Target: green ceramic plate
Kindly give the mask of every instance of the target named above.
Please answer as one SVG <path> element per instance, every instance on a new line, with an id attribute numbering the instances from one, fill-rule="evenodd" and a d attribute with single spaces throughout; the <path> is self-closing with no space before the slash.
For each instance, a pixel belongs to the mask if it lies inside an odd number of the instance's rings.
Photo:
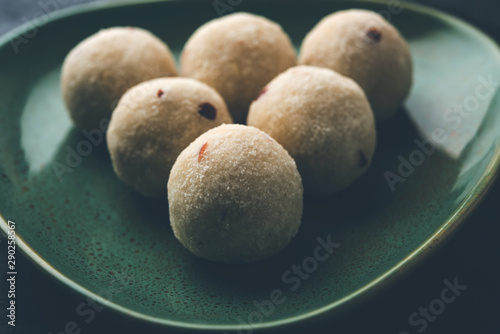
<path id="1" fill-rule="evenodd" d="M 169 226 L 166 202 L 152 202 L 132 192 L 115 177 L 104 144 L 85 144 L 86 136 L 72 126 L 61 100 L 59 85 L 60 66 L 67 52 L 82 39 L 104 27 L 119 25 L 136 25 L 149 29 L 167 42 L 177 55 L 193 31 L 201 24 L 217 16 L 212 1 L 176 1 L 158 2 L 138 1 L 121 5 L 95 5 L 73 9 L 50 18 L 45 25 L 34 30 L 29 25 L 0 40 L 0 210 L 4 220 L 0 224 L 5 233 L 7 220 L 15 221 L 19 248 L 40 267 L 69 287 L 129 316 L 164 325 L 200 329 L 238 329 L 242 322 L 251 324 L 252 328 L 279 326 L 343 310 L 393 282 L 429 255 L 467 218 L 491 185 L 500 160 L 500 99 L 495 93 L 495 85 L 500 79 L 500 54 L 494 43 L 474 28 L 445 14 L 414 5 L 394 8 L 383 3 L 351 1 L 266 2 L 244 1 L 233 8 L 267 16 L 281 24 L 297 45 L 320 18 L 334 11 L 351 7 L 359 7 L 382 11 L 409 41 L 415 62 L 415 81 L 411 97 L 399 117 L 378 127 L 379 135 L 375 161 L 368 174 L 342 194 L 328 198 L 306 198 L 301 231 L 284 252 L 266 261 L 248 266 L 221 266 L 195 258 L 176 241 Z M 423 153 L 414 140 L 433 137 L 447 139 Z M 336 244 L 331 255 L 319 247 L 329 239 Z M 419 166 L 398 168 L 403 160 Z M 68 158 L 68 152 L 84 152 L 78 157 Z M 462 115 L 452 109 L 455 105 L 462 105 Z M 389 174 L 394 185 L 393 192 L 386 179 Z M 293 271 L 293 265 L 304 267 L 301 272 Z M 271 299 L 278 303 L 271 307 L 265 301 Z M 59 180 L 54 168 L 64 172 Z M 241 1 L 223 2 L 231 7 Z"/>

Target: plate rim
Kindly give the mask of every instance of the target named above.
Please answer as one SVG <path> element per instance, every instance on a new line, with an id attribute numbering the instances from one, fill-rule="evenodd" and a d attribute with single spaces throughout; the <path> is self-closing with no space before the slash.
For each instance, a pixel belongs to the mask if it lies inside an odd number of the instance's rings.
<path id="1" fill-rule="evenodd" d="M 317 319 L 321 316 L 329 315 L 340 312 L 359 304 L 387 288 L 391 282 L 398 280 L 419 266 L 441 247 L 450 237 L 470 216 L 488 193 L 497 178 L 500 165 L 500 145 L 498 145 L 490 161 L 478 181 L 449 217 L 445 219 L 438 229 L 402 260 L 379 276 L 355 291 L 325 306 L 298 315 L 271 321 L 265 321 L 249 325 L 252 330 L 259 329 L 266 329 L 294 324 L 307 320 Z M 40 270 L 50 277 L 59 281 L 68 288 L 96 301 L 106 307 L 122 315 L 126 315 L 134 319 L 180 329 L 203 330 L 236 330 L 241 329 L 241 325 L 231 324 L 218 324 L 186 322 L 151 316 L 125 307 L 104 298 L 72 280 L 56 269 L 16 233 L 16 245 L 27 258 Z M 489 36 L 471 24 L 450 14 L 424 5 L 406 2 L 401 2 L 402 7 L 407 10 L 434 17 L 468 32 L 483 44 L 495 52 L 500 65 L 500 49 L 497 43 Z M 72 6 L 52 13 L 43 25 L 77 15 L 117 7 L 131 7 L 163 2 L 198 2 L 195 0 L 118 0 L 112 3 L 104 2 L 96 2 Z M 0 49 L 4 47 L 14 39 L 24 34 L 32 28 L 32 20 L 10 30 L 0 37 Z M 0 229 L 6 236 L 9 229 L 7 220 L 0 211 Z M 385 5 L 384 0 L 355 0 L 358 2 Z M 285 2 L 281 0 L 274 0 L 278 2 Z M 336 0 L 327 0 L 332 2 Z"/>

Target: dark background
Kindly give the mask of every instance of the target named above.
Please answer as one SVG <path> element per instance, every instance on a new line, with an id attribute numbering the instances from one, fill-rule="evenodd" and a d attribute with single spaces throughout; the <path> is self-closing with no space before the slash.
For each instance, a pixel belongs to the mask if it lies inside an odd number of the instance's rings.
<path id="1" fill-rule="evenodd" d="M 427 307 L 433 299 L 439 298 L 444 285 L 443 280 L 447 279 L 452 282 L 456 276 L 460 285 L 466 285 L 467 289 L 421 332 L 428 334 L 441 333 L 470 333 L 481 334 L 500 333 L 500 182 L 496 182 L 489 194 L 473 215 L 445 246 L 426 263 L 380 295 L 343 316 L 317 323 L 309 324 L 293 329 L 287 329 L 287 332 L 352 333 L 381 333 L 398 334 L 405 331 L 414 334 L 419 327 L 411 327 L 407 318 L 421 307 Z M 85 298 L 71 291 L 41 272 L 18 252 L 16 256 L 18 273 L 16 284 L 16 328 L 6 325 L 5 310 L 0 313 L 0 333 L 58 334 L 65 332 L 65 325 L 75 317 L 75 309 Z M 500 0 L 413 0 L 434 7 L 457 16 L 475 25 L 499 42 L 500 38 Z M 95 320 L 81 329 L 81 333 L 165 333 L 170 331 L 127 319 L 112 311 L 106 309 L 96 314 Z M 23 23 L 23 18 L 31 18 L 39 9 L 38 0 L 0 0 L 0 36 Z M 63 7 L 76 5 L 96 0 L 66 0 L 67 5 Z M 6 241 L 0 236 L 0 253 L 6 254 Z M 1 279 L 0 291 L 8 291 L 6 281 Z M 6 297 L 3 292 L 0 295 L 0 305 L 4 308 Z"/>

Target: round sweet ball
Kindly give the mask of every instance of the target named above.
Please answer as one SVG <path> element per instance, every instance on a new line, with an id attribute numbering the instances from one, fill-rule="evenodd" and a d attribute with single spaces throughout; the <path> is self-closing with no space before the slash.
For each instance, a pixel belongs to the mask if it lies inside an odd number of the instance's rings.
<path id="1" fill-rule="evenodd" d="M 282 146 L 265 133 L 255 128 L 237 124 L 222 125 L 203 134 L 187 147 L 179 156 L 172 169 L 168 183 L 168 197 L 171 226 L 178 240 L 196 256 L 221 263 L 247 263 L 265 258 L 277 253 L 287 245 L 298 230 L 301 221 L 303 189 L 300 176 L 294 161 Z"/>
<path id="2" fill-rule="evenodd" d="M 327 67 L 353 79 L 364 89 L 376 118 L 381 120 L 390 118 L 398 111 L 409 93 L 412 82 L 412 62 L 410 50 L 406 42 L 397 30 L 379 14 L 366 10 L 346 10 L 329 15 L 323 19 L 308 33 L 302 44 L 299 64 Z"/>
<path id="3" fill-rule="evenodd" d="M 265 84 L 277 75 L 292 66 L 296 65 L 296 54 L 289 38 L 279 25 L 263 17 L 245 13 L 237 13 L 213 20 L 203 25 L 195 31 L 184 47 L 181 58 L 181 75 L 197 79 L 215 88 L 224 98 L 235 121 L 241 123 L 245 121 L 249 105 Z"/>
<path id="4" fill-rule="evenodd" d="M 176 76 L 176 69 L 173 57 L 168 47 L 160 40 L 148 31 L 133 27 L 115 27 L 104 29 L 80 42 L 66 57 L 62 68 L 61 81 L 61 88 L 63 97 L 68 110 L 76 126 L 89 129 L 97 128 L 102 120 L 109 121 L 112 112 L 118 101 L 128 88 L 144 81 L 159 77 Z"/>
<path id="5" fill-rule="evenodd" d="M 370 165 L 375 148 L 376 136 L 374 116 L 364 93 L 356 82 L 329 69 L 310 66 L 296 66 L 279 75 L 266 86 L 257 100 L 252 103 L 248 117 L 248 124 L 266 132 L 284 147 L 295 160 L 303 180 L 304 189 L 307 194 L 328 194 L 344 189 L 363 174 L 364 174 Z"/>
<path id="6" fill-rule="evenodd" d="M 166 187 L 170 171 L 178 155 L 194 140 L 200 135 L 210 129 L 224 123 L 232 123 L 232 119 L 222 98 L 214 89 L 193 79 L 185 78 L 160 78 L 144 82 L 128 90 L 122 97 L 112 115 L 107 134 L 107 144 L 112 160 L 114 170 L 120 179 L 144 196 L 158 198 L 166 198 L 167 193 Z"/>

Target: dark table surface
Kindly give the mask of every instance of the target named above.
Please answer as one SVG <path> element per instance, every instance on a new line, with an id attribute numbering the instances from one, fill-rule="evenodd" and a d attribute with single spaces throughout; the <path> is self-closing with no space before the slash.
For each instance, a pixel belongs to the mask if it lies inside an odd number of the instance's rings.
<path id="1" fill-rule="evenodd" d="M 432 334 L 437 333 L 500 333 L 500 204 L 500 182 L 496 182 L 489 194 L 473 215 L 445 246 L 426 263 L 380 295 L 350 312 L 342 317 L 293 329 L 297 333 L 309 332 L 346 333 L 420 333 Z M 8 327 L 5 315 L 0 316 L 0 333 L 72 333 L 66 327 L 75 317 L 75 309 L 85 298 L 69 290 L 40 271 L 19 254 L 17 263 L 16 328 Z M 415 1 L 444 10 L 473 24 L 500 42 L 500 0 L 422 0 Z M 95 320 L 73 333 L 159 333 L 172 332 L 162 328 L 148 326 L 123 317 L 110 310 L 105 309 L 96 315 Z M 0 35 L 4 34 L 34 15 L 42 2 L 49 4 L 50 0 L 0 0 Z M 409 317 L 421 307 L 428 307 L 434 299 L 439 298 L 444 285 L 443 280 L 455 281 L 466 287 L 455 301 L 447 305 L 443 313 L 436 317 L 429 317 L 425 327 L 422 322 L 414 327 L 409 322 Z M 81 4 L 94 0 L 67 0 L 58 2 L 60 8 Z M 0 236 L 1 254 L 6 254 L 7 242 Z M 0 308 L 4 310 L 6 298 L 3 291 L 0 295 Z M 1 279 L 0 290 L 7 291 L 6 279 Z"/>

